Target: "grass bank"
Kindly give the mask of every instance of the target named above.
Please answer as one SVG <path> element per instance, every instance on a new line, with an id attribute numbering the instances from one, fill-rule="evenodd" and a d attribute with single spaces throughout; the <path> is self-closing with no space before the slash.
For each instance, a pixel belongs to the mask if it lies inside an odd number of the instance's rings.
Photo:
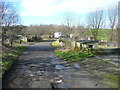
<path id="1" fill-rule="evenodd" d="M 2 63 L 1 61 L 2 67 L 2 75 L 4 75 L 4 74 L 11 66 L 18 58 L 22 53 L 25 49 L 26 47 L 25 46 L 17 45 L 18 46 L 14 46 L 16 47 L 8 52 L 3 52 L 2 55 Z"/>
<path id="2" fill-rule="evenodd" d="M 61 58 L 70 62 L 74 62 L 85 59 L 85 58 L 89 58 L 89 57 L 93 56 L 93 54 L 79 51 L 67 51 L 55 50 L 55 55 L 56 55 Z"/>
<path id="3" fill-rule="evenodd" d="M 98 33 L 97 39 L 108 40 L 109 39 L 108 35 L 109 36 L 110 29 L 100 29 L 99 28 Z M 86 33 L 88 35 L 92 35 L 92 34 L 90 29 L 88 29 Z"/>

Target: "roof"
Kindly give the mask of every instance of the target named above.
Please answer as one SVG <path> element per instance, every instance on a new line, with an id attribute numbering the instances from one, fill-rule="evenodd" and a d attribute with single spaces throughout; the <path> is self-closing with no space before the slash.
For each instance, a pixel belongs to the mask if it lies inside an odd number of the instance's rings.
<path id="1" fill-rule="evenodd" d="M 84 44 L 93 43 L 98 43 L 100 41 L 96 40 L 78 40 L 75 42 L 80 42 Z"/>
<path id="2" fill-rule="evenodd" d="M 57 33 L 63 33 L 61 32 L 54 32 Z"/>
<path id="3" fill-rule="evenodd" d="M 111 44 L 112 45 L 114 43 L 108 42 L 99 42 L 100 45 L 106 45 Z"/>

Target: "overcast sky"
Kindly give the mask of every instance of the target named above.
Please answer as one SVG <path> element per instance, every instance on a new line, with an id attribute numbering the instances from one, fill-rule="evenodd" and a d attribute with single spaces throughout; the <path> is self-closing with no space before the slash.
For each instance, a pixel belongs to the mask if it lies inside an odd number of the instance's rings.
<path id="1" fill-rule="evenodd" d="M 63 22 L 63 18 L 66 12 L 70 12 L 72 14 L 77 17 L 80 17 L 83 23 L 85 22 L 85 18 L 86 14 L 87 14 L 93 11 L 94 10 L 101 8 L 104 9 L 108 9 L 106 8 L 111 7 L 116 4 L 117 4 L 119 0 L 8 0 L 14 2 L 16 6 L 19 10 L 20 15 L 22 20 L 22 24 L 26 25 L 35 24 L 61 24 Z"/>

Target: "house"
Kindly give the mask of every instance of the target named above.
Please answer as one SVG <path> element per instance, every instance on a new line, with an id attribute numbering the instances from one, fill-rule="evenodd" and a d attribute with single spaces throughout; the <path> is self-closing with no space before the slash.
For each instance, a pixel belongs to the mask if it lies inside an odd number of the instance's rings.
<path id="1" fill-rule="evenodd" d="M 18 35 L 17 37 L 19 41 L 20 40 L 24 42 L 27 42 L 28 40 L 27 36 Z"/>
<path id="2" fill-rule="evenodd" d="M 58 38 L 63 35 L 62 34 L 61 32 L 55 32 L 54 35 L 55 38 Z"/>
<path id="3" fill-rule="evenodd" d="M 76 41 L 77 47 L 79 47 L 81 49 L 88 47 L 89 48 L 98 48 L 99 46 L 99 41 L 97 40 L 78 40 Z"/>
<path id="4" fill-rule="evenodd" d="M 27 36 L 22 36 L 21 39 L 23 42 L 27 42 L 28 40 Z"/>
<path id="5" fill-rule="evenodd" d="M 73 38 L 73 34 L 70 34 L 70 38 Z"/>
<path id="6" fill-rule="evenodd" d="M 81 49 L 88 47 L 89 48 L 93 48 L 95 49 L 100 48 L 104 48 L 102 49 L 107 48 L 112 48 L 116 47 L 115 44 L 114 44 L 110 42 L 101 42 L 97 40 L 76 40 L 78 41 L 74 41 L 76 42 L 76 46 L 80 48 Z"/>
<path id="7" fill-rule="evenodd" d="M 99 48 L 111 48 L 116 47 L 116 45 L 110 42 L 99 42 Z"/>

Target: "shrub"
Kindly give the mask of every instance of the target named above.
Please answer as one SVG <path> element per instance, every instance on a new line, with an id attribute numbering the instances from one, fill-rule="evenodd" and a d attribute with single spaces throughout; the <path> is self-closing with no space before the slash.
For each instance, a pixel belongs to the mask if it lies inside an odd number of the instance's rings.
<path id="1" fill-rule="evenodd" d="M 63 46 L 63 42 L 55 41 L 51 43 L 51 46 L 55 47 L 59 47 Z"/>

